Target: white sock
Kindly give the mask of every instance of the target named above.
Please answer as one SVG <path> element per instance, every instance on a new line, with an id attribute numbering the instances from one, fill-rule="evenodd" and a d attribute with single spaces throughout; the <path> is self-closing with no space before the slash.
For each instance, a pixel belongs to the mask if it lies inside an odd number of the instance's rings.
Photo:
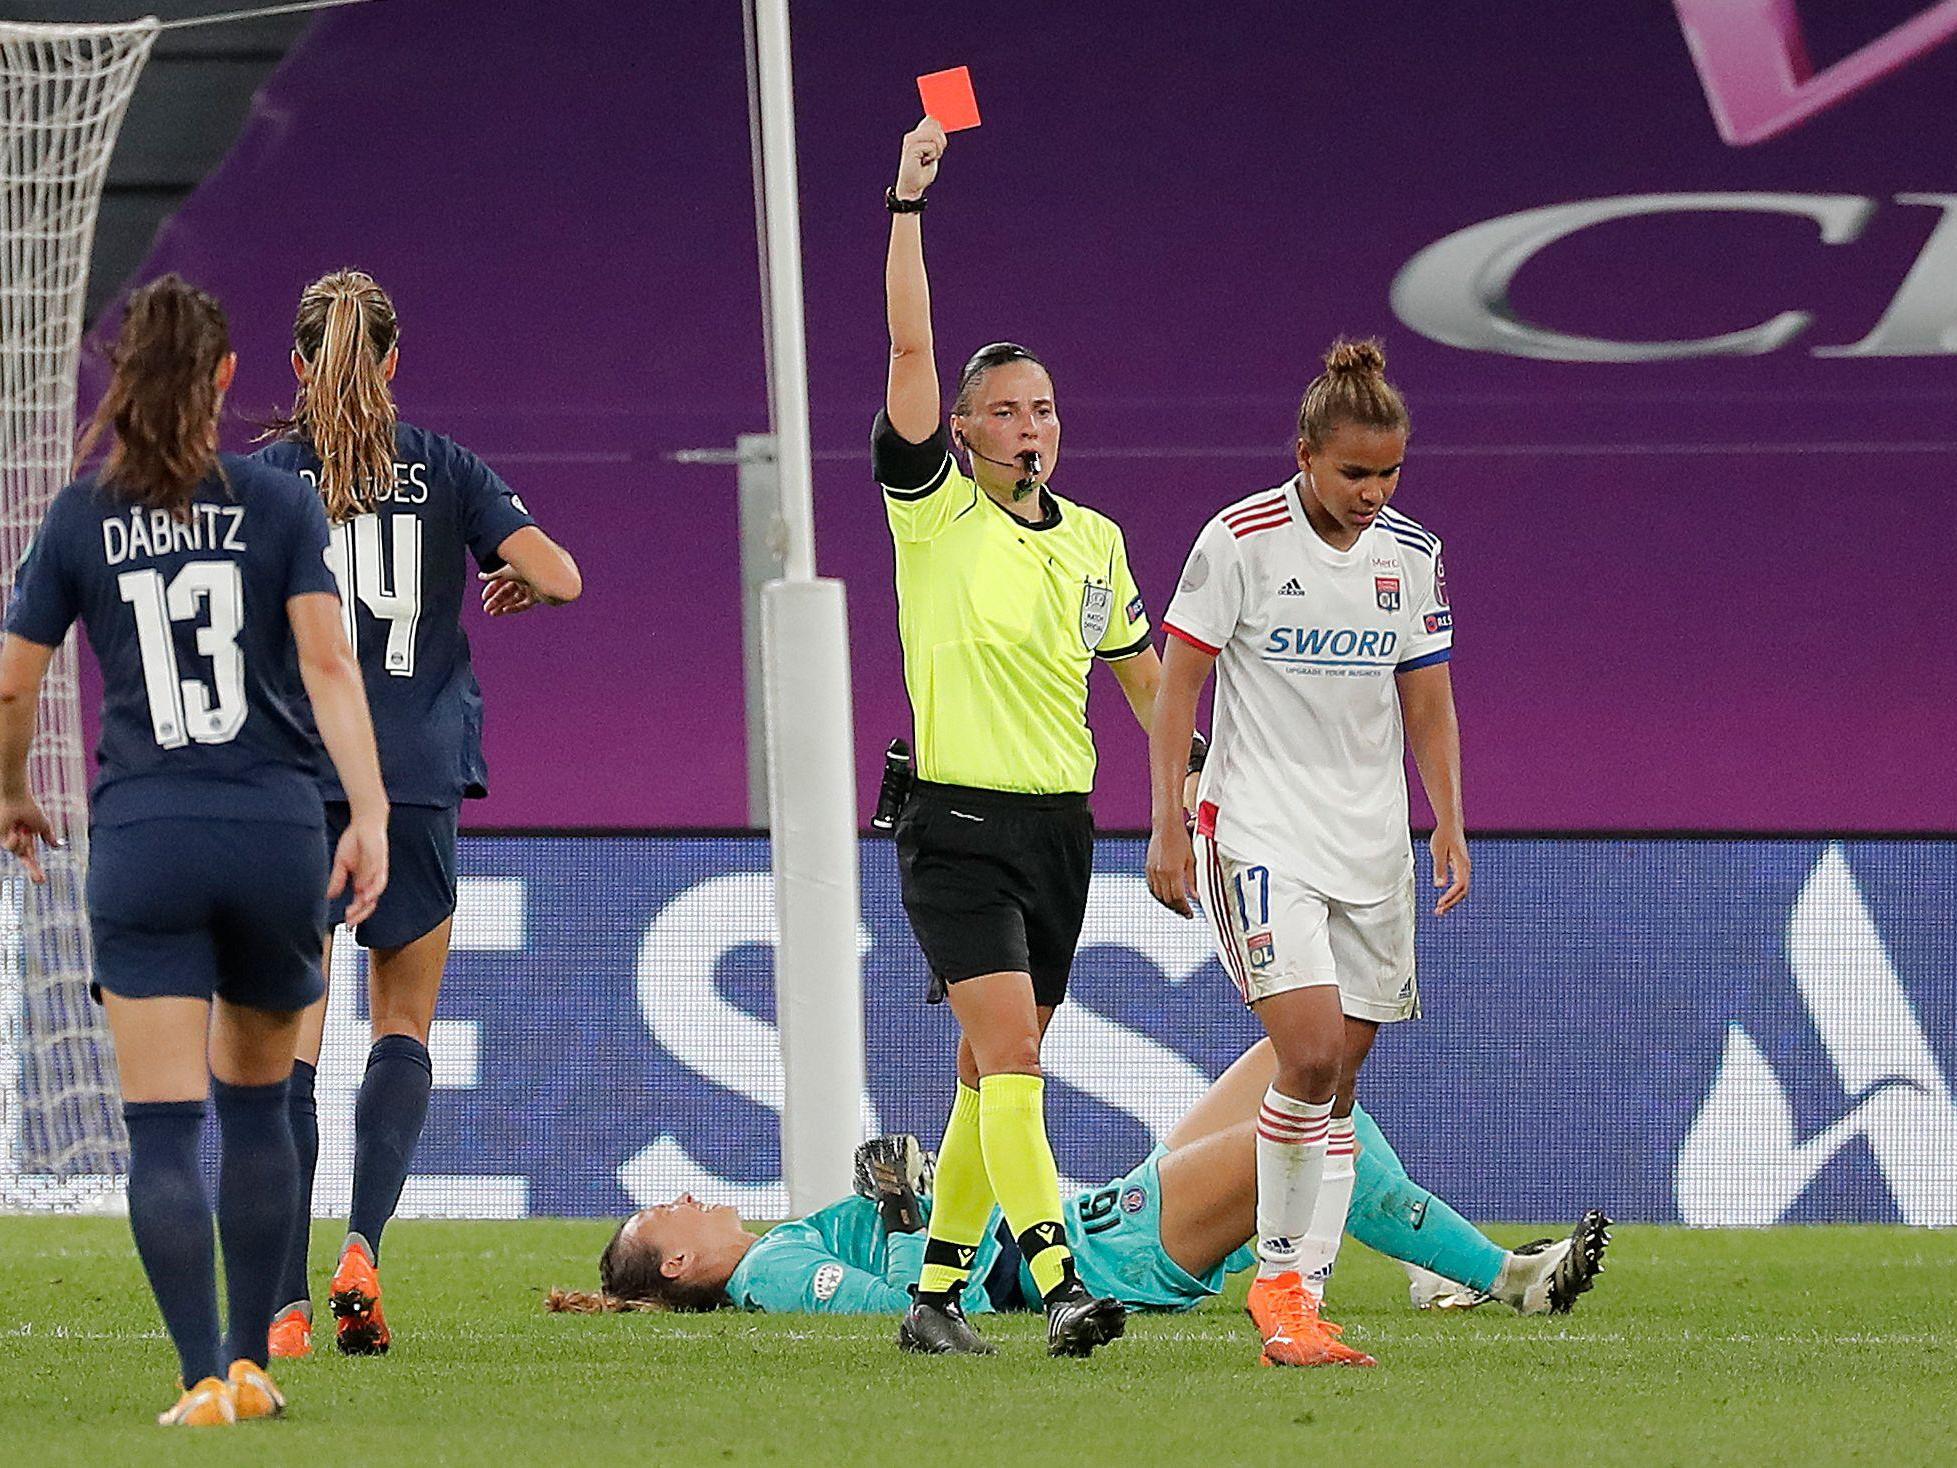
<path id="1" fill-rule="evenodd" d="M 1258 1194 L 1256 1214 L 1260 1278 L 1298 1270 L 1301 1247 L 1312 1221 L 1325 1168 L 1331 1102 L 1312 1103 L 1285 1096 L 1272 1086 L 1266 1093 L 1258 1119 L 1256 1147 Z"/>
<path id="2" fill-rule="evenodd" d="M 1342 1241 L 1355 1179 L 1356 1135 L 1351 1116 L 1330 1118 L 1327 1135 L 1326 1156 L 1311 1221 L 1300 1247 L 1297 1264 L 1305 1289 L 1322 1302 Z"/>

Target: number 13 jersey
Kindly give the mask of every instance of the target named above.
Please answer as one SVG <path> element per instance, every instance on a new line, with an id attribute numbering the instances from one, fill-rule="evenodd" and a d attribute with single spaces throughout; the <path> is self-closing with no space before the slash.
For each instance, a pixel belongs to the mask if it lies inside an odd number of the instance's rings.
<path id="1" fill-rule="evenodd" d="M 333 559 L 350 637 L 361 665 L 389 798 L 395 804 L 447 807 L 487 794 L 487 771 L 482 749 L 482 699 L 461 620 L 470 558 L 487 571 L 502 565 L 497 549 L 511 534 L 534 523 L 514 491 L 476 455 L 445 437 L 405 423 L 397 426 L 394 481 L 377 494 L 375 510 L 332 527 Z M 288 438 L 261 449 L 255 459 L 295 473 L 316 489 L 320 462 L 310 443 Z M 326 800 L 346 799 L 329 764 L 321 761 L 320 782 Z"/>
<path id="2" fill-rule="evenodd" d="M 82 620 L 105 685 L 91 820 L 102 827 L 175 816 L 322 823 L 316 745 L 295 657 L 286 603 L 297 595 L 338 591 L 326 559 L 329 529 L 319 502 L 297 478 L 236 456 L 221 455 L 220 470 L 195 490 L 187 518 L 133 504 L 91 477 L 72 483 L 55 496 L 15 578 L 6 631 L 33 643 L 58 647 L 75 621 Z"/>
<path id="3" fill-rule="evenodd" d="M 1395 676 L 1449 659 L 1452 623 L 1437 537 L 1389 507 L 1344 552 L 1329 546 L 1307 522 L 1295 477 L 1290 483 L 1244 499 L 1210 520 L 1196 542 L 1167 615 L 1164 630 L 1218 658 L 1213 749 L 1199 788 L 1199 825 L 1228 855 L 1269 865 L 1341 902 L 1368 905 L 1401 891 L 1411 866 L 1403 733 Z"/>

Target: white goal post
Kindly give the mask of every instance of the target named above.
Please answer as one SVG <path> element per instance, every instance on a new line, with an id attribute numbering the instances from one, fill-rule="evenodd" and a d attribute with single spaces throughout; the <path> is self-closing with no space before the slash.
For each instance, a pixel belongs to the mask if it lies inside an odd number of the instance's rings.
<path id="1" fill-rule="evenodd" d="M 9 597 L 15 570 L 51 498 L 70 479 L 74 446 L 78 364 L 90 254 L 107 167 L 124 114 L 160 26 L 153 18 L 122 25 L 80 26 L 0 22 L 0 581 Z M 91 962 L 84 902 L 87 861 L 87 797 L 74 635 L 70 635 L 51 667 L 29 765 L 34 788 L 66 845 L 46 858 L 47 886 L 32 887 L 11 863 L 0 886 L 0 1209 L 84 1205 L 109 1198 L 128 1159 L 113 1062 L 100 1012 L 89 997 Z"/>

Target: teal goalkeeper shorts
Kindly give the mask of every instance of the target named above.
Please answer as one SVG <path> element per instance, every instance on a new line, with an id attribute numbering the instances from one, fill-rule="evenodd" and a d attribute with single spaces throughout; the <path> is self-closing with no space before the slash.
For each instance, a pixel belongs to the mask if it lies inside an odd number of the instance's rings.
<path id="1" fill-rule="evenodd" d="M 1104 1187 L 1077 1194 L 1062 1205 L 1067 1235 L 1081 1282 L 1094 1295 L 1119 1299 L 1135 1310 L 1164 1312 L 1189 1310 L 1221 1292 L 1226 1275 L 1255 1263 L 1255 1251 L 1246 1243 L 1203 1277 L 1192 1276 L 1169 1257 L 1162 1244 L 1159 1163 L 1166 1150 L 1158 1147 L 1134 1171 Z M 1019 1268 L 1021 1298 L 1036 1305 L 1041 1297 L 1023 1261 Z"/>

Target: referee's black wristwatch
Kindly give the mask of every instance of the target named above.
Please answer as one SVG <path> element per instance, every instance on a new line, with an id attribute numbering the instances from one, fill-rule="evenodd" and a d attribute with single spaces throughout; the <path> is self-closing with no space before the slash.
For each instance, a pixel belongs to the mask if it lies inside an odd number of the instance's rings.
<path id="1" fill-rule="evenodd" d="M 921 195 L 914 199 L 906 199 L 896 195 L 894 185 L 886 188 L 885 204 L 888 211 L 895 214 L 923 213 L 928 203 L 928 195 Z"/>

